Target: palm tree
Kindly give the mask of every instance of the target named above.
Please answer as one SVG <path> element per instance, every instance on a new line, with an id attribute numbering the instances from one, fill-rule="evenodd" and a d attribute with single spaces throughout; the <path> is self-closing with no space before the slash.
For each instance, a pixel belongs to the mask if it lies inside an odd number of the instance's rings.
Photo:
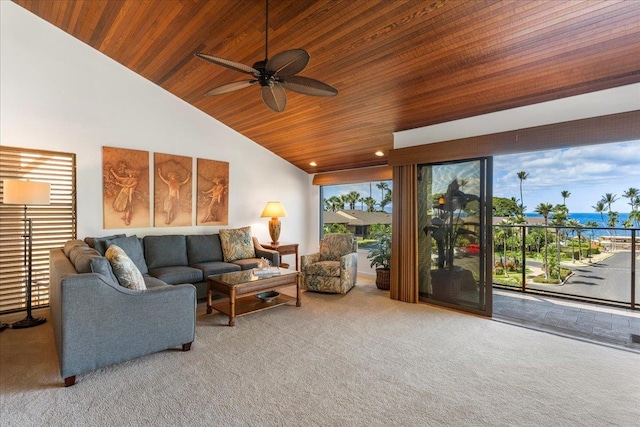
<path id="1" fill-rule="evenodd" d="M 640 210 L 633 210 L 629 215 L 629 219 L 633 220 L 635 224 L 636 227 L 640 227 Z"/>
<path id="2" fill-rule="evenodd" d="M 361 197 L 356 201 L 359 202 L 360 202 L 360 210 L 363 211 L 364 211 L 364 203 L 365 197 Z"/>
<path id="3" fill-rule="evenodd" d="M 572 229 L 574 231 L 577 233 L 578 241 L 578 260 L 580 261 L 582 260 L 581 241 L 581 234 L 583 226 L 578 220 L 573 219 L 569 219 L 568 224 Z M 572 260 L 575 264 L 575 255 L 572 254 Z M 572 249 L 574 249 L 574 245 L 572 243 Z"/>
<path id="4" fill-rule="evenodd" d="M 561 281 L 561 262 L 560 239 L 560 227 L 565 226 L 568 218 L 568 211 L 565 205 L 558 204 L 553 208 L 552 217 L 552 225 L 557 226 L 555 230 L 556 234 L 556 249 L 558 272 L 558 280 Z M 562 230 L 562 238 L 566 245 L 566 234 L 564 230 Z"/>
<path id="5" fill-rule="evenodd" d="M 630 199 L 628 204 L 632 207 L 631 208 L 632 211 L 637 209 L 636 200 L 640 195 L 640 191 L 636 188 L 631 187 L 626 191 L 624 191 L 622 197 Z"/>
<path id="6" fill-rule="evenodd" d="M 388 190 L 383 199 L 383 200 L 380 201 L 380 209 L 383 213 L 385 210 L 386 205 L 392 202 L 392 191 L 390 190 Z"/>
<path id="7" fill-rule="evenodd" d="M 601 199 L 604 204 L 607 205 L 607 211 L 611 213 L 611 205 L 620 199 L 615 194 L 609 193 L 605 193 L 605 194 Z"/>
<path id="8" fill-rule="evenodd" d="M 327 201 L 328 205 L 328 209 L 327 210 L 334 212 L 342 208 L 342 201 L 340 197 L 336 196 L 331 196 Z"/>
<path id="9" fill-rule="evenodd" d="M 595 212 L 600 214 L 601 218 L 602 225 L 604 225 L 604 219 L 605 205 L 603 201 L 601 200 L 599 200 L 594 207 L 593 205 L 592 207 L 595 211 Z"/>
<path id="10" fill-rule="evenodd" d="M 365 197 L 363 200 L 364 203 L 367 207 L 367 212 L 374 212 L 376 203 L 377 203 L 375 199 L 371 197 Z"/>
<path id="11" fill-rule="evenodd" d="M 346 204 L 347 202 L 349 205 L 349 209 L 351 210 L 355 210 L 356 204 L 362 196 L 356 191 L 352 191 L 342 197 Z"/>
<path id="12" fill-rule="evenodd" d="M 594 232 L 593 227 L 598 227 L 598 224 L 594 221 L 589 221 L 585 223 L 585 227 L 590 227 L 590 231 L 591 237 L 588 242 L 589 244 L 587 254 L 588 259 L 589 257 L 589 262 L 591 262 L 591 241 L 594 237 Z"/>
<path id="13" fill-rule="evenodd" d="M 385 182 L 380 182 L 376 184 L 376 187 L 381 190 L 381 199 L 379 200 L 383 200 L 385 196 L 385 191 L 388 191 L 389 189 L 389 185 Z"/>
<path id="14" fill-rule="evenodd" d="M 500 262 L 501 262 L 503 270 L 505 277 L 508 277 L 507 264 L 507 245 L 508 231 L 506 226 L 510 224 L 509 220 L 504 219 L 500 222 L 500 226 L 498 226 L 494 238 L 496 242 L 502 243 L 503 249 L 503 257 Z"/>
<path id="15" fill-rule="evenodd" d="M 524 207 L 523 194 L 523 181 L 527 179 L 528 175 L 525 171 L 521 171 L 517 173 L 517 176 L 520 181 L 520 196 L 521 205 L 520 203 L 521 214 L 524 215 L 525 205 Z"/>
<path id="16" fill-rule="evenodd" d="M 566 199 L 572 194 L 567 190 L 562 190 L 561 193 L 561 195 L 563 199 L 563 205 L 566 206 Z"/>
<path id="17" fill-rule="evenodd" d="M 544 258 L 544 265 L 543 265 L 545 273 L 545 279 L 548 279 L 549 275 L 548 262 L 548 237 L 547 235 L 548 217 L 553 208 L 552 204 L 548 203 L 541 203 L 535 208 L 535 212 L 543 216 L 545 225 L 544 232 L 545 247 Z"/>
<path id="18" fill-rule="evenodd" d="M 617 221 L 619 217 L 618 213 L 612 211 L 611 205 L 620 199 L 618 199 L 617 195 L 610 193 L 605 193 L 601 200 L 607 206 L 607 210 L 609 218 L 607 225 L 612 228 L 616 226 Z M 616 235 L 615 230 L 612 230 L 613 237 L 612 248 L 615 251 Z"/>

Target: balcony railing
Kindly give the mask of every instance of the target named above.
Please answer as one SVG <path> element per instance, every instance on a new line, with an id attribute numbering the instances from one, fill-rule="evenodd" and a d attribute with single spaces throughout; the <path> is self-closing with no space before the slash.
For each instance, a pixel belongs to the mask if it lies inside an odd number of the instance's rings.
<path id="1" fill-rule="evenodd" d="M 515 289 L 525 292 L 549 294 L 557 296 L 609 304 L 637 309 L 640 305 L 640 281 L 636 273 L 636 267 L 640 253 L 640 228 L 604 228 L 559 226 L 507 225 L 493 225 L 493 232 L 493 285 L 500 288 Z"/>

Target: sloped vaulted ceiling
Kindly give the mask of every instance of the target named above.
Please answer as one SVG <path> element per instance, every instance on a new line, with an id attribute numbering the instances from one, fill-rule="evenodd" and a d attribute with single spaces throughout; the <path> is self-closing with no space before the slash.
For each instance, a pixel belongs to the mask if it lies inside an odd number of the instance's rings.
<path id="1" fill-rule="evenodd" d="M 394 132 L 594 91 L 640 82 L 640 1 L 516 1 L 270 0 L 269 55 L 293 48 L 304 48 L 312 59 L 301 75 L 321 80 L 340 90 L 338 96 L 330 98 L 310 97 L 290 92 L 286 110 L 275 114 L 262 103 L 257 86 L 214 97 L 203 97 L 206 90 L 247 77 L 243 74 L 196 59 L 194 53 L 201 52 L 250 65 L 264 58 L 265 0 L 172 0 L 152 1 L 130 0 L 14 0 L 16 3 L 191 104 L 307 172 L 321 172 L 385 164 L 387 159 L 374 156 L 376 150 L 390 151 Z"/>

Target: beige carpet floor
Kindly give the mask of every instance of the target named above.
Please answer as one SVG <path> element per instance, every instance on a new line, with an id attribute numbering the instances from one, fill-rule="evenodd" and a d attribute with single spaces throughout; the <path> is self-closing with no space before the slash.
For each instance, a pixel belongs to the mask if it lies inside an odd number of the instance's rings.
<path id="1" fill-rule="evenodd" d="M 51 323 L 27 330 L 6 330 L 0 334 L 0 424 L 4 426 L 426 426 L 633 426 L 640 420 L 640 355 L 633 353 L 552 335 L 432 306 L 408 304 L 390 300 L 387 292 L 378 290 L 371 284 L 360 284 L 347 295 L 303 294 L 303 307 L 285 306 L 239 318 L 234 328 L 226 326 L 226 316 L 205 314 L 205 305 L 199 304 L 195 345 L 190 352 L 166 351 L 79 376 L 76 386 L 64 388 L 58 370 Z"/>

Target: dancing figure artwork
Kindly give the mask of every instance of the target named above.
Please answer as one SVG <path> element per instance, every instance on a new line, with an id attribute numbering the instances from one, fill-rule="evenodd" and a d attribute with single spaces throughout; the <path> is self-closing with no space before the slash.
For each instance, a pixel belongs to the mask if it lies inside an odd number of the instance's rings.
<path id="1" fill-rule="evenodd" d="M 196 219 L 197 225 L 228 225 L 229 193 L 229 163 L 225 162 L 203 159 L 198 158 L 197 161 L 197 208 Z"/>
<path id="2" fill-rule="evenodd" d="M 171 171 L 167 173 L 167 177 L 163 176 L 161 168 L 158 168 L 158 175 L 163 182 L 168 185 L 168 193 L 165 198 L 163 205 L 163 210 L 165 214 L 165 224 L 170 224 L 174 219 L 176 209 L 179 207 L 180 197 L 180 187 L 188 183 L 191 177 L 191 172 L 188 172 L 186 178 L 180 182 L 177 172 Z"/>
<path id="3" fill-rule="evenodd" d="M 210 196 L 210 201 L 207 209 L 206 214 L 202 220 L 203 223 L 208 222 L 213 222 L 218 221 L 218 209 L 221 204 L 227 188 L 222 178 L 216 178 L 213 183 L 211 189 L 201 192 L 205 195 Z"/>
<path id="4" fill-rule="evenodd" d="M 127 176 L 119 176 L 111 167 L 110 172 L 115 179 L 117 183 L 121 188 L 120 192 L 112 202 L 112 206 L 116 212 L 122 212 L 121 218 L 128 227 L 131 223 L 131 219 L 133 212 L 133 195 L 138 184 L 138 180 L 136 171 L 130 170 L 126 171 Z"/>
<path id="5" fill-rule="evenodd" d="M 129 227 L 149 227 L 149 155 L 147 151 L 125 149 L 110 147 L 103 147 L 102 151 L 103 157 L 102 165 L 103 185 L 103 223 L 105 229 Z"/>

